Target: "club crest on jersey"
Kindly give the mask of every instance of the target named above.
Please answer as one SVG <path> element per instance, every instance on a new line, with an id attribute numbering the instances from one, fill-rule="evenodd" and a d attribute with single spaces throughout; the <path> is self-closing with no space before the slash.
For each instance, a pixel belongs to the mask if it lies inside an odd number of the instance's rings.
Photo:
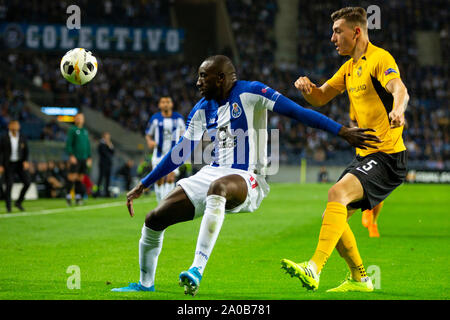
<path id="1" fill-rule="evenodd" d="M 392 68 L 388 68 L 384 73 L 386 76 L 390 74 L 391 73 L 397 73 L 397 72 L 396 70 Z"/>
<path id="2" fill-rule="evenodd" d="M 233 103 L 232 106 L 233 107 L 232 110 L 232 116 L 233 118 L 237 118 L 241 115 L 242 111 L 241 107 L 236 103 Z"/>
<path id="3" fill-rule="evenodd" d="M 362 73 L 362 66 L 361 66 L 357 69 L 357 73 L 358 77 L 360 77 Z"/>

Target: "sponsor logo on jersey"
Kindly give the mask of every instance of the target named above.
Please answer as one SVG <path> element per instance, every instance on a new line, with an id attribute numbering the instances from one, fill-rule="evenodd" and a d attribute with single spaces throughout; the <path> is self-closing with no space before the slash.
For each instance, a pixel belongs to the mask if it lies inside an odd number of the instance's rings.
<path id="1" fill-rule="evenodd" d="M 356 93 L 360 91 L 363 91 L 367 89 L 367 86 L 364 84 L 354 87 L 351 87 L 347 90 L 352 93 Z"/>
<path id="2" fill-rule="evenodd" d="M 384 73 L 386 76 L 390 74 L 391 73 L 397 73 L 397 72 L 396 70 L 392 68 L 388 68 Z"/>

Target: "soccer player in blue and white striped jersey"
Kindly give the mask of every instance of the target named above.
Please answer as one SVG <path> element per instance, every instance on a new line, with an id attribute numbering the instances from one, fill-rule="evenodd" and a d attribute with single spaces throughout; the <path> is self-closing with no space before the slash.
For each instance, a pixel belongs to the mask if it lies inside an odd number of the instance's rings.
<path id="1" fill-rule="evenodd" d="M 164 96 L 159 98 L 158 106 L 161 111 L 153 115 L 149 120 L 145 134 L 146 141 L 149 148 L 153 150 L 152 161 L 152 168 L 155 168 L 165 155 L 174 147 L 176 143 L 185 132 L 185 123 L 182 115 L 173 111 L 173 102 L 170 96 Z M 156 198 L 158 203 L 175 187 L 175 177 L 178 173 L 177 169 L 157 181 L 154 186 Z"/>
<path id="2" fill-rule="evenodd" d="M 193 262 L 189 270 L 181 273 L 179 277 L 180 285 L 184 286 L 185 294 L 196 295 L 208 260 L 211 254 L 222 225 L 226 212 L 251 212 L 257 209 L 270 190 L 265 180 L 267 164 L 267 110 L 273 111 L 297 120 L 309 126 L 327 131 L 348 141 L 351 145 L 361 148 L 371 147 L 370 142 L 379 141 L 376 136 L 365 133 L 368 129 L 346 127 L 313 110 L 305 109 L 266 85 L 256 81 L 251 82 L 237 80 L 236 70 L 230 59 L 225 56 L 218 55 L 207 58 L 199 67 L 197 86 L 203 97 L 195 106 L 188 117 L 186 132 L 174 147 L 148 175 L 134 188 L 127 195 L 127 204 L 130 215 L 134 216 L 132 202 L 142 194 L 144 190 L 183 163 L 200 141 L 204 132 L 209 134 L 214 144 L 213 161 L 193 176 L 178 181 L 176 188 L 154 209 L 146 217 L 139 246 L 140 281 L 126 287 L 113 289 L 119 292 L 154 291 L 155 274 L 159 253 L 161 252 L 164 232 L 168 226 L 203 215 Z"/>

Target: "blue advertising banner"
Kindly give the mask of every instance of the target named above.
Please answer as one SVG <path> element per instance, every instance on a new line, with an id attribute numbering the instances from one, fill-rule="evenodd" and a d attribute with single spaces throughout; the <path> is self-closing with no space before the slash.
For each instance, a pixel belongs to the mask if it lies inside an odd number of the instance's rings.
<path id="1" fill-rule="evenodd" d="M 102 51 L 123 52 L 155 53 L 172 54 L 181 52 L 184 33 L 183 29 L 163 28 L 143 28 L 127 27 L 111 25 L 84 25 L 79 29 L 68 29 L 66 25 L 44 24 L 6 23 L 0 23 L 0 39 L 4 47 L 9 48 L 22 48 L 40 50 L 61 50 L 66 51 L 73 48 L 78 47 L 84 48 L 88 50 Z"/>

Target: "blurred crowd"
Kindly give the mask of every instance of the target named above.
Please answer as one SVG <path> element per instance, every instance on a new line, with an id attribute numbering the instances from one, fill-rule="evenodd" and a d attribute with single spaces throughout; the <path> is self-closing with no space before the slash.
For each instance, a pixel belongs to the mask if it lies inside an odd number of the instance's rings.
<path id="1" fill-rule="evenodd" d="M 65 188 L 68 177 L 70 162 L 62 160 L 49 160 L 47 161 L 28 161 L 29 165 L 27 171 L 29 175 L 31 184 L 35 182 L 39 198 L 64 198 L 66 194 Z M 115 184 L 120 186 L 125 190 L 130 190 L 132 186 L 133 178 L 136 174 L 140 177 L 145 176 L 152 167 L 148 167 L 148 161 L 143 159 L 136 170 L 134 162 L 129 160 L 121 165 L 116 167 L 116 169 L 112 174 Z M 82 182 L 86 190 L 86 195 L 99 196 L 99 190 L 102 186 L 97 185 L 91 178 L 89 174 L 85 174 Z M 5 183 L 4 173 L 0 171 L 0 186 Z M 16 176 L 13 182 L 21 182 Z M 112 196 L 110 193 L 108 197 Z"/>
<path id="2" fill-rule="evenodd" d="M 78 5 L 82 14 L 83 23 L 90 24 L 96 24 L 100 23 L 111 24 L 122 24 L 140 26 L 150 25 L 151 26 L 165 26 L 170 25 L 169 6 L 174 1 L 168 0 L 105 0 L 99 1 L 77 0 L 63 0 L 59 1 L 45 0 L 29 0 L 25 1 L 17 0 L 7 0 L 5 5 L 0 0 L 0 19 L 11 21 L 42 23 L 65 23 L 68 16 L 60 13 L 65 13 L 67 8 L 72 5 Z"/>
<path id="3" fill-rule="evenodd" d="M 22 124 L 22 131 L 28 139 L 33 140 L 65 141 L 66 137 L 65 131 L 61 128 L 56 119 L 51 120 L 47 122 L 39 118 L 31 112 L 29 107 L 27 104 L 28 96 L 27 98 L 28 92 L 20 89 L 16 86 L 8 79 L 0 78 L 0 135 L 1 135 L 7 132 L 7 126 L 11 119 L 19 120 Z"/>
<path id="4" fill-rule="evenodd" d="M 369 34 L 371 42 L 390 51 L 398 63 L 402 77 L 408 89 L 411 98 L 406 114 L 407 124 L 404 131 L 404 138 L 411 160 L 426 161 L 427 167 L 442 168 L 445 161 L 450 161 L 449 120 L 449 65 L 445 57 L 448 49 L 449 15 L 445 1 L 410 0 L 406 1 L 393 0 L 383 4 L 381 15 L 381 30 L 370 30 Z M 80 106 L 94 108 L 131 130 L 144 133 L 149 117 L 157 111 L 157 99 L 162 95 L 172 95 L 177 111 L 186 116 L 200 97 L 195 87 L 197 66 L 161 59 L 150 59 L 142 57 L 98 57 L 100 67 L 96 78 L 87 86 L 77 87 L 70 84 L 61 77 L 59 70 L 60 55 L 33 53 L 9 53 L 8 61 L 14 69 L 32 80 L 34 84 L 52 92 L 69 105 L 76 101 Z M 309 107 L 292 85 L 299 75 L 306 75 L 318 85 L 329 79 L 346 59 L 338 56 L 330 42 L 331 32 L 330 15 L 332 11 L 347 5 L 347 1 L 318 1 L 299 6 L 299 30 L 292 30 L 299 35 L 297 64 L 275 63 L 274 59 L 277 43 L 274 31 L 274 21 L 278 9 L 276 0 L 260 2 L 253 0 L 226 1 L 239 54 L 238 75 L 240 79 L 261 81 L 274 88 L 305 107 Z M 269 129 L 279 129 L 281 163 L 298 163 L 300 155 L 318 162 L 352 156 L 351 148 L 344 142 L 324 132 L 307 128 L 301 124 L 270 112 Z M 166 1 L 138 1 L 139 11 L 132 1 L 98 1 L 92 9 L 97 21 L 115 22 L 109 15 L 121 13 L 130 18 L 131 24 L 146 24 L 138 17 L 145 17 L 146 10 L 163 13 L 151 24 L 168 23 Z M 442 55 L 445 59 L 443 66 L 419 66 L 414 34 L 411 30 L 435 31 L 440 35 Z M 348 124 L 348 98 L 344 94 L 318 110 L 340 123 Z M 9 102 L 2 101 L 2 117 L 9 103 L 20 104 L 20 94 L 11 91 Z M 7 17 L 18 18 L 22 2 L 14 1 L 17 9 L 8 10 Z M 38 1 L 29 1 L 25 6 L 37 7 Z M 362 1 L 360 5 L 367 8 L 371 3 Z M 52 124 L 47 131 L 55 130 Z M 29 19 L 40 19 L 35 15 Z M 46 16 L 45 22 L 51 22 Z"/>

